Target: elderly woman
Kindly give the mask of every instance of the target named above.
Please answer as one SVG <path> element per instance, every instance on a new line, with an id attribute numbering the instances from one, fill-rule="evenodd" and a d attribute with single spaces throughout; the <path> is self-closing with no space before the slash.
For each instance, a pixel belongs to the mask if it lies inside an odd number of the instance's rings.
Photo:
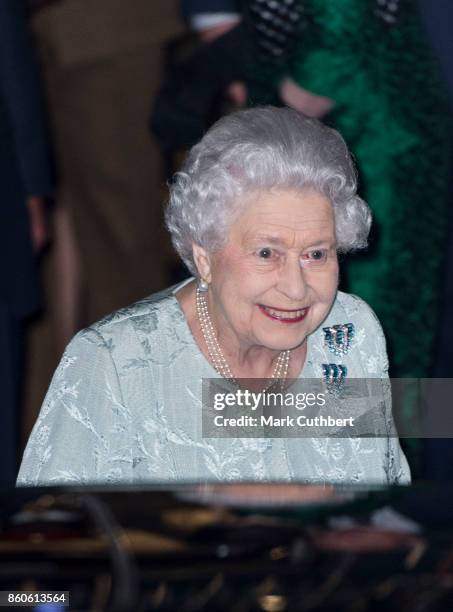
<path id="1" fill-rule="evenodd" d="M 360 298 L 338 292 L 338 253 L 365 246 L 370 224 L 370 209 L 356 194 L 356 175 L 345 144 L 337 132 L 290 109 L 266 107 L 238 112 L 219 120 L 193 149 L 171 185 L 167 221 L 176 248 L 195 278 L 117 312 L 78 334 L 70 343 L 57 370 L 25 452 L 18 480 L 19 485 L 66 483 L 143 483 L 155 481 L 270 480 L 319 482 L 408 483 L 410 471 L 396 437 L 358 438 L 207 438 L 202 435 L 201 379 L 217 378 L 240 379 L 306 379 L 321 378 L 329 368 L 353 378 L 387 378 L 387 362 L 384 336 L 375 315 Z M 340 325 L 350 337 L 339 352 L 328 332 Z M 392 421 L 391 408 L 387 401 L 382 419 Z"/>

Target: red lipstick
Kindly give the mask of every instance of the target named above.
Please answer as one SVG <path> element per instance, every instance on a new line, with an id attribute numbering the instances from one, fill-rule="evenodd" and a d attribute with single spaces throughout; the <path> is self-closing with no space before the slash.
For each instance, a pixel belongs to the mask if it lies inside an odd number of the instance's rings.
<path id="1" fill-rule="evenodd" d="M 305 319 L 309 309 L 309 307 L 302 309 L 296 309 L 292 310 L 288 309 L 284 309 L 270 308 L 260 304 L 258 304 L 259 309 L 264 315 L 273 320 L 288 324 L 297 323 Z M 281 313 L 291 313 L 302 312 L 299 316 L 286 317 L 283 315 L 277 315 L 276 312 Z"/>

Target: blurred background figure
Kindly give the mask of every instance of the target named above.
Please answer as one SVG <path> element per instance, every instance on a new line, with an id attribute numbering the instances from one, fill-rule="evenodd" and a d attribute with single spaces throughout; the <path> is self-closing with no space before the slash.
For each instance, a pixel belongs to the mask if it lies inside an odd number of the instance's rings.
<path id="1" fill-rule="evenodd" d="M 198 141 L 206 130 L 220 117 L 245 105 L 247 101 L 247 91 L 243 82 L 246 76 L 244 69 L 244 59 L 250 52 L 243 29 L 241 13 L 231 10 L 222 12 L 222 6 L 233 3 L 218 1 L 189 1 L 182 2 L 181 10 L 192 31 L 185 32 L 169 46 L 164 79 L 154 104 L 150 120 L 151 132 L 158 140 L 165 159 L 166 174 L 169 179 L 178 168 L 186 151 Z"/>
<path id="2" fill-rule="evenodd" d="M 44 270 L 48 313 L 35 328 L 31 341 L 26 419 L 24 437 L 28 435 L 56 364 L 64 347 L 77 330 L 117 309 L 168 285 L 171 272 L 172 251 L 163 226 L 162 208 L 166 196 L 161 154 L 148 132 L 147 124 L 154 94 L 161 80 L 165 43 L 183 30 L 177 0 L 29 0 L 32 11 L 32 24 L 44 74 L 57 166 L 58 189 L 54 216 L 55 240 Z"/>
<path id="3" fill-rule="evenodd" d="M 47 3 L 34 15 L 33 24 L 45 74 L 58 163 L 59 190 L 58 205 L 68 210 L 74 229 L 80 262 L 80 280 L 83 291 L 81 323 L 91 323 L 111 311 L 163 286 L 167 278 L 161 240 L 162 179 L 160 155 L 147 132 L 147 121 L 154 92 L 161 79 L 163 59 L 163 43 L 181 29 L 176 2 L 135 0 L 125 3 L 121 0 L 55 0 Z M 154 233 L 154 240 L 149 240 L 149 231 Z"/>
<path id="4" fill-rule="evenodd" d="M 0 485 L 12 485 L 16 481 L 17 465 L 20 382 L 22 384 L 23 336 L 25 320 L 36 311 L 39 303 L 35 265 L 35 258 L 47 241 L 46 198 L 51 195 L 53 187 L 45 121 L 38 76 L 27 26 L 24 8 L 20 0 L 2 0 L 0 4 L 0 174 L 1 178 L 0 225 L 2 236 L 0 243 L 0 387 L 2 391 L 0 410 L 0 442 L 1 456 Z"/>
<path id="5" fill-rule="evenodd" d="M 445 244 L 446 190 L 448 173 L 449 121 L 445 95 L 421 27 L 416 3 L 410 0 L 390 1 L 376 0 L 335 2 L 305 1 L 303 43 L 288 66 L 286 79 L 280 82 L 280 95 L 290 105 L 306 107 L 305 95 L 319 96 L 332 102 L 331 108 L 323 108 L 322 103 L 307 105 L 307 113 L 322 116 L 339 128 L 354 151 L 360 174 L 363 192 L 371 204 L 377 228 L 368 253 L 349 262 L 345 270 L 348 289 L 368 300 L 383 322 L 391 354 L 391 370 L 394 377 L 423 377 L 432 374 L 434 343 L 438 315 L 440 284 L 439 274 L 444 251 L 441 247 L 432 253 L 432 244 Z"/>

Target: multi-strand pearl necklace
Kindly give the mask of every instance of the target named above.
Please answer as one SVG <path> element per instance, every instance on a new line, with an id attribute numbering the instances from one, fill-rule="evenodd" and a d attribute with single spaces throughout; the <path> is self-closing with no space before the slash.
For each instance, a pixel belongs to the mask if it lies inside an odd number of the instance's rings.
<path id="1" fill-rule="evenodd" d="M 198 318 L 202 332 L 208 351 L 211 362 L 217 372 L 223 377 L 229 379 L 238 384 L 235 376 L 234 376 L 218 342 L 216 333 L 210 316 L 205 292 L 197 288 L 196 295 L 196 307 Z M 284 350 L 278 356 L 274 370 L 271 379 L 285 380 L 288 373 L 291 350 Z"/>

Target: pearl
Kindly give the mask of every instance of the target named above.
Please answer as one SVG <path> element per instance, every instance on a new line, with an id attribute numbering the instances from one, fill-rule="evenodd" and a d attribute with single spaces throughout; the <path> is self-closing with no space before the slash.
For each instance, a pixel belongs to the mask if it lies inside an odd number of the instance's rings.
<path id="1" fill-rule="evenodd" d="M 206 290 L 200 287 L 201 281 L 197 287 L 196 296 L 196 310 L 200 326 L 208 351 L 211 362 L 216 371 L 223 377 L 231 380 L 237 384 L 237 379 L 233 374 L 218 342 L 217 337 L 208 309 L 206 294 Z M 272 379 L 277 379 L 281 381 L 286 379 L 288 373 L 291 350 L 285 350 L 280 353 L 277 359 L 275 367 L 272 375 Z"/>

